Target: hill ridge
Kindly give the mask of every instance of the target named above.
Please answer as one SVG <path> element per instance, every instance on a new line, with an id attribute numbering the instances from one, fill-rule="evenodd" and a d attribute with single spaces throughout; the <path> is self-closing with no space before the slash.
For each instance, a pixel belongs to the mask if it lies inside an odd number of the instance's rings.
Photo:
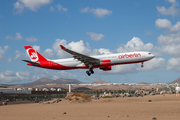
<path id="1" fill-rule="evenodd" d="M 99 80 L 96 81 L 91 84 L 98 84 L 109 83 L 104 81 L 103 81 L 99 79 Z"/>
<path id="2" fill-rule="evenodd" d="M 176 83 L 180 84 L 180 78 L 176 79 L 175 81 L 169 82 L 172 83 Z"/>
<path id="3" fill-rule="evenodd" d="M 84 83 L 79 81 L 80 80 L 72 79 L 67 79 L 59 78 L 55 80 L 43 77 L 44 78 L 41 78 L 31 82 L 23 84 L 19 84 L 15 86 L 20 87 L 27 87 L 40 85 L 55 84 L 77 84 Z"/>

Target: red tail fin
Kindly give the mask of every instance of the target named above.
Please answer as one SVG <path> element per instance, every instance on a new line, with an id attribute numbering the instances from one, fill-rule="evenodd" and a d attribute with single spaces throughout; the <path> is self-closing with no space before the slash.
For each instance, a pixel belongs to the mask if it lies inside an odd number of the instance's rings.
<path id="1" fill-rule="evenodd" d="M 24 46 L 25 49 L 28 55 L 31 60 L 31 61 L 36 62 L 47 61 L 47 59 L 45 58 L 31 47 L 32 46 Z"/>

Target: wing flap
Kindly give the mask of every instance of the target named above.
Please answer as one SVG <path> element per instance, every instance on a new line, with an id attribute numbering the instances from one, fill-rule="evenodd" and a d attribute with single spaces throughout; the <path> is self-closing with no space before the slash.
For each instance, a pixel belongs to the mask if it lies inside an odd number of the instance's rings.
<path id="1" fill-rule="evenodd" d="M 76 52 L 68 49 L 61 45 L 60 44 L 61 49 L 71 54 L 72 56 L 73 54 L 74 59 L 78 59 L 77 60 L 82 62 L 86 64 L 85 65 L 91 64 L 96 65 L 98 65 L 100 60 L 95 58 L 84 55 Z"/>

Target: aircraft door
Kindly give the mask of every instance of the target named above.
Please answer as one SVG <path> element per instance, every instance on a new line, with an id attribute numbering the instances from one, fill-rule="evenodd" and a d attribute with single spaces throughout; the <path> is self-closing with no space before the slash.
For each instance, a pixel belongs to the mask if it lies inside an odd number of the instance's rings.
<path id="1" fill-rule="evenodd" d="M 49 62 L 49 66 L 52 66 L 52 62 L 50 60 Z"/>
<path id="2" fill-rule="evenodd" d="M 142 53 L 141 56 L 141 60 L 145 60 L 146 58 L 144 57 L 146 57 L 145 53 Z"/>
<path id="3" fill-rule="evenodd" d="M 142 52 L 141 57 L 144 58 L 145 56 L 144 52 L 143 54 Z"/>

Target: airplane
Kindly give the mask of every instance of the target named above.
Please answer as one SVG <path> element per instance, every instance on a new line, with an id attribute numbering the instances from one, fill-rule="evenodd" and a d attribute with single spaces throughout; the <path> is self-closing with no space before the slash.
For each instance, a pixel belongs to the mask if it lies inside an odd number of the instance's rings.
<path id="1" fill-rule="evenodd" d="M 86 71 L 87 75 L 89 76 L 94 73 L 93 69 L 98 68 L 101 70 L 105 71 L 109 71 L 111 70 L 111 66 L 117 65 L 130 64 L 137 63 L 141 63 L 141 67 L 144 67 L 143 63 L 152 59 L 156 56 L 149 52 L 139 52 L 141 51 L 136 52 L 118 53 L 114 54 L 102 55 L 90 56 L 84 55 L 80 53 L 76 52 L 66 48 L 62 45 L 60 45 L 61 49 L 67 52 L 73 56 L 73 58 L 60 59 L 52 60 L 48 59 L 44 57 L 36 51 L 30 46 L 24 46 L 25 49 L 31 61 L 27 60 L 21 60 L 28 63 L 27 64 L 27 65 L 44 68 L 49 69 L 62 70 L 81 69 L 88 69 L 90 70 Z"/>

